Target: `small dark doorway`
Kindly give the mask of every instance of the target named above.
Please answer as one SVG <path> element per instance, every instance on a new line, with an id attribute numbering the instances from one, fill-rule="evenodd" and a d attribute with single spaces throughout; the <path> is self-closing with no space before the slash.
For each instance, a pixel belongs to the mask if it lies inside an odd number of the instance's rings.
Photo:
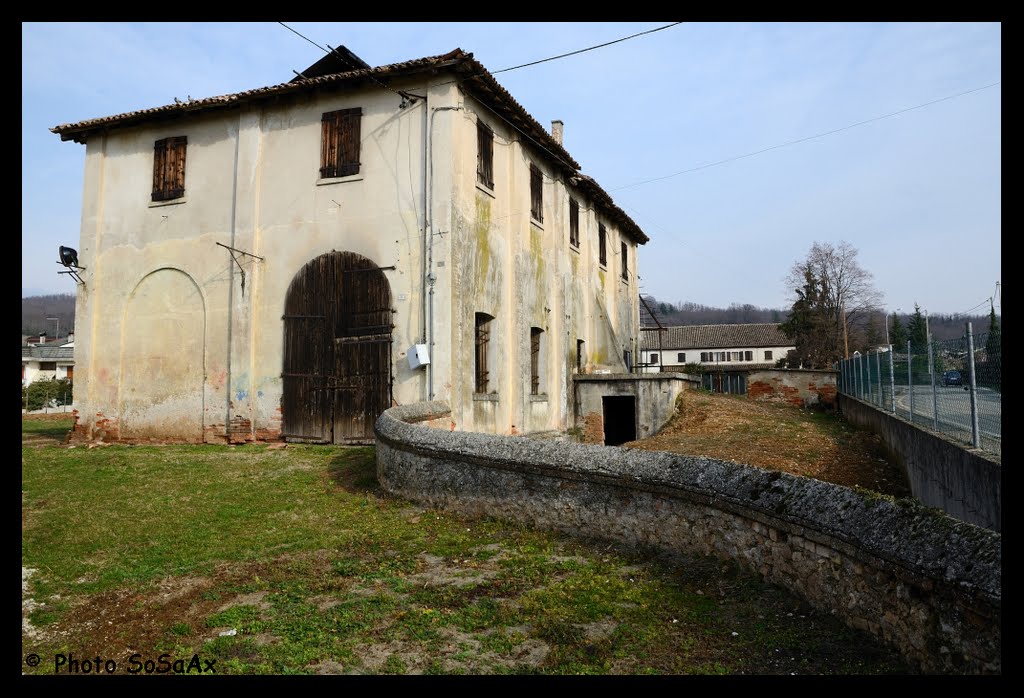
<path id="1" fill-rule="evenodd" d="M 602 396 L 605 445 L 613 446 L 636 440 L 636 413 L 634 396 Z"/>

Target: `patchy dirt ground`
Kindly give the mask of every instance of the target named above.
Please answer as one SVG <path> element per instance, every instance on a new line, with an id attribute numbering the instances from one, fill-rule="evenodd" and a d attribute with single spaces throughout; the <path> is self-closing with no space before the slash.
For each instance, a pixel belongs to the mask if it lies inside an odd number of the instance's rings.
<path id="1" fill-rule="evenodd" d="M 683 393 L 677 416 L 658 434 L 650 438 L 625 444 L 629 447 L 655 451 L 663 451 L 728 460 L 852 487 L 857 486 L 898 497 L 910 496 L 909 488 L 899 468 L 890 462 L 880 438 L 870 432 L 857 429 L 832 414 L 768 402 L 756 402 L 740 396 L 693 391 Z"/>

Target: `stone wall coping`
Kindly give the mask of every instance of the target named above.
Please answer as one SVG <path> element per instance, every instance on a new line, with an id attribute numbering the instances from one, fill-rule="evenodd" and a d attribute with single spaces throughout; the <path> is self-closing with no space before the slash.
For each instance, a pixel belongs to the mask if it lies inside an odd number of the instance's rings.
<path id="1" fill-rule="evenodd" d="M 624 381 L 644 381 L 675 380 L 687 382 L 692 382 L 699 381 L 699 376 L 676 372 L 659 372 L 657 373 L 643 373 L 639 374 L 627 373 L 597 374 L 574 374 L 572 377 L 574 381 L 579 382 Z"/>
<path id="2" fill-rule="evenodd" d="M 568 480 L 586 480 L 630 489 L 652 491 L 689 500 L 746 517 L 833 548 L 846 555 L 956 587 L 961 592 L 1001 607 L 1001 534 L 960 521 L 911 499 L 894 499 L 873 493 L 724 460 L 633 449 L 428 428 L 415 423 L 450 415 L 449 405 L 436 401 L 389 408 L 374 425 L 377 438 L 393 448 L 435 458 Z"/>

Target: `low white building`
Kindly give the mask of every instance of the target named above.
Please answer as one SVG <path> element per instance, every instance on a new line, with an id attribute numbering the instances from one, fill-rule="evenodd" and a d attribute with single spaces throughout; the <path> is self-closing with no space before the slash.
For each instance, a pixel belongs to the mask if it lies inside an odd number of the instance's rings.
<path id="1" fill-rule="evenodd" d="M 56 340 L 48 343 L 45 335 L 41 335 L 37 343 L 22 344 L 22 385 L 25 386 L 39 380 L 58 379 L 66 378 L 72 381 L 74 376 L 74 335 L 70 334 L 64 341 Z"/>
<path id="2" fill-rule="evenodd" d="M 784 358 L 796 346 L 779 328 L 779 323 L 753 323 L 749 324 L 677 326 L 643 332 L 641 340 L 641 367 L 644 372 L 679 371 L 684 364 L 696 364 L 715 369 L 753 369 L 774 367 L 780 358 Z"/>

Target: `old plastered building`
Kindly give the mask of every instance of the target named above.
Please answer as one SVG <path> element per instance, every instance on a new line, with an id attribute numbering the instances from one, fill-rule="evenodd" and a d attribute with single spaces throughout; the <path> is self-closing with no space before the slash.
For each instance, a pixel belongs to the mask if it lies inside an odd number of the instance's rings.
<path id="1" fill-rule="evenodd" d="M 341 443 L 372 439 L 374 419 L 388 406 L 438 398 L 452 405 L 452 428 L 506 434 L 566 429 L 573 424 L 573 373 L 623 373 L 638 350 L 637 246 L 648 238 L 561 146 L 561 122 L 543 129 L 471 55 L 458 49 L 444 55 L 373 68 L 340 48 L 288 83 L 58 126 L 51 131 L 87 146 L 77 297 L 76 402 L 80 437 L 133 440 L 150 438 L 216 442 L 279 439 Z"/>

